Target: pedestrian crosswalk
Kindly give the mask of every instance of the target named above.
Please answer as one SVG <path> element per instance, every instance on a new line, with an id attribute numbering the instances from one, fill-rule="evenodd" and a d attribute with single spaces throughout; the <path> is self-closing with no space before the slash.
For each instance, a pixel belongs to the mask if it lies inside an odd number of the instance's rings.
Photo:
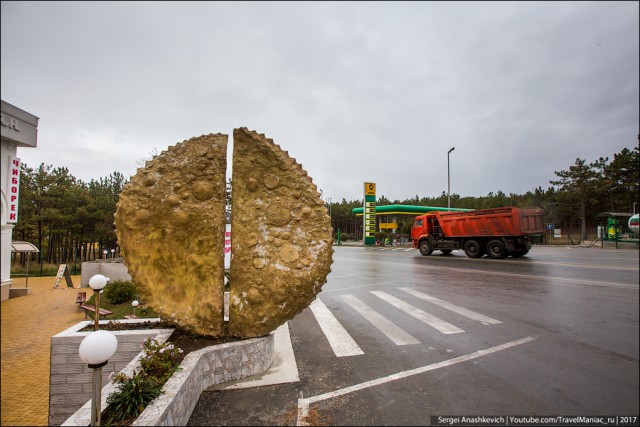
<path id="1" fill-rule="evenodd" d="M 399 345 L 418 344 L 419 341 L 394 323 L 371 308 L 354 296 L 349 294 L 345 295 L 342 295 L 342 299 L 364 318 L 370 322 L 381 332 L 391 340 L 394 344 Z"/>
<path id="2" fill-rule="evenodd" d="M 410 315 L 432 327 L 444 334 L 463 333 L 465 331 L 437 317 L 411 305 L 383 291 L 371 291 L 372 294 Z"/>
<path id="3" fill-rule="evenodd" d="M 352 356 L 364 353 L 342 325 L 320 299 L 316 299 L 310 304 L 310 308 L 318 322 L 330 345 L 337 357 Z"/>
<path id="4" fill-rule="evenodd" d="M 310 308 L 330 346 L 337 357 L 346 357 L 364 354 L 364 352 L 343 324 L 335 317 L 331 311 L 319 297 L 311 303 Z M 420 344 L 420 341 L 391 320 L 353 294 L 341 294 L 339 300 L 357 313 L 394 344 L 399 346 Z M 411 316 L 427 325 L 438 333 L 448 335 L 465 333 L 465 330 L 428 312 L 428 307 L 419 308 L 385 291 L 374 290 L 367 293 L 396 308 L 405 315 Z M 478 322 L 483 325 L 496 325 L 502 322 L 482 314 L 440 299 L 409 287 L 394 288 L 402 291 L 402 295 L 414 298 L 449 311 L 472 321 Z"/>

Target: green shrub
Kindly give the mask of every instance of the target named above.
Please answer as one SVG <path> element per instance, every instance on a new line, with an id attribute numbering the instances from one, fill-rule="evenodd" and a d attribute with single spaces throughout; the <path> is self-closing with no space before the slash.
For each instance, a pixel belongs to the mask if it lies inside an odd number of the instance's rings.
<path id="1" fill-rule="evenodd" d="M 119 304 L 125 302 L 130 301 L 134 299 L 136 295 L 136 287 L 134 283 L 130 281 L 122 280 L 118 280 L 113 282 L 108 283 L 104 290 L 104 296 L 108 299 L 110 303 L 115 304 Z"/>
<path id="2" fill-rule="evenodd" d="M 119 384 L 116 391 L 107 397 L 108 408 L 105 414 L 105 424 L 113 424 L 136 418 L 140 415 L 147 405 L 161 394 L 162 384 L 157 383 L 154 379 L 138 374 L 134 373 L 133 377 L 129 377 L 124 374 L 119 374 L 114 377 L 114 381 Z"/>
<path id="3" fill-rule="evenodd" d="M 161 344 L 149 337 L 141 346 L 144 352 L 140 360 L 141 369 L 139 373 L 134 372 L 132 377 L 122 374 L 115 375 L 114 382 L 118 383 L 118 388 L 107 399 L 108 406 L 105 412 L 105 425 L 124 425 L 139 416 L 148 404 L 162 394 L 162 387 L 172 374 L 178 370 L 183 350 L 169 343 Z"/>

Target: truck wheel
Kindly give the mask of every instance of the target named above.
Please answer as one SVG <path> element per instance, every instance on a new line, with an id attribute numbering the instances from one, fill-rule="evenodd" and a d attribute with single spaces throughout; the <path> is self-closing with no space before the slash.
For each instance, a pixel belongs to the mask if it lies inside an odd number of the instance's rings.
<path id="1" fill-rule="evenodd" d="M 420 240 L 419 247 L 420 253 L 425 256 L 428 256 L 432 254 L 433 250 L 430 244 L 429 240 L 425 239 L 421 241 Z"/>
<path id="2" fill-rule="evenodd" d="M 450 255 L 452 252 L 452 250 L 450 249 L 442 249 L 441 251 L 443 255 Z"/>
<path id="3" fill-rule="evenodd" d="M 471 258 L 481 258 L 484 254 L 484 250 L 482 246 L 478 241 L 474 240 L 467 240 L 464 245 L 464 250 L 466 255 Z"/>
<path id="4" fill-rule="evenodd" d="M 491 240 L 487 245 L 487 253 L 491 258 L 496 259 L 502 259 L 506 258 L 509 254 L 503 242 L 499 240 Z"/>

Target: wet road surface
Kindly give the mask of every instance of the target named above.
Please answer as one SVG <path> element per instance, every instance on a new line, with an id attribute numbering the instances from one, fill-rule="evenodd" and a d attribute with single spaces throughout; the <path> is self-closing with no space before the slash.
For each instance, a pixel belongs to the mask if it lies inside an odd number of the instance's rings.
<path id="1" fill-rule="evenodd" d="M 639 391 L 639 368 L 638 250 L 535 246 L 526 257 L 501 260 L 467 258 L 461 250 L 445 256 L 436 251 L 426 258 L 416 250 L 404 248 L 335 247 L 333 270 L 316 301 L 288 323 L 299 372 L 300 382 L 247 389 L 203 392 L 191 417 L 189 425 L 372 425 L 429 425 L 434 415 L 638 415 Z"/>

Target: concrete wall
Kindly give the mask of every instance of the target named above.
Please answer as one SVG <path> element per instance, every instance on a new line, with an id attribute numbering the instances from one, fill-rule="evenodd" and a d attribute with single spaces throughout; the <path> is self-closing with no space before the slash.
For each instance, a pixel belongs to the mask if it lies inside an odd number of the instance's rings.
<path id="1" fill-rule="evenodd" d="M 92 369 L 80 359 L 78 351 L 81 342 L 90 332 L 78 332 L 93 321 L 83 321 L 51 338 L 49 409 L 48 425 L 59 425 L 91 399 L 92 389 Z M 107 365 L 102 368 L 102 385 L 108 384 L 111 372 L 119 372 L 141 353 L 141 345 L 149 337 L 154 338 L 160 342 L 165 342 L 174 330 L 168 329 L 113 331 L 119 341 L 117 351 L 109 360 Z M 128 323 L 146 321 L 156 321 L 160 319 L 134 319 L 122 322 Z M 103 325 L 109 321 L 101 321 Z"/>
<path id="2" fill-rule="evenodd" d="M 101 274 L 110 279 L 110 281 L 123 280 L 132 280 L 132 276 L 128 272 L 128 268 L 124 263 L 118 262 L 91 261 L 82 263 L 81 278 L 81 287 L 88 287 L 90 278 L 97 274 Z"/>

